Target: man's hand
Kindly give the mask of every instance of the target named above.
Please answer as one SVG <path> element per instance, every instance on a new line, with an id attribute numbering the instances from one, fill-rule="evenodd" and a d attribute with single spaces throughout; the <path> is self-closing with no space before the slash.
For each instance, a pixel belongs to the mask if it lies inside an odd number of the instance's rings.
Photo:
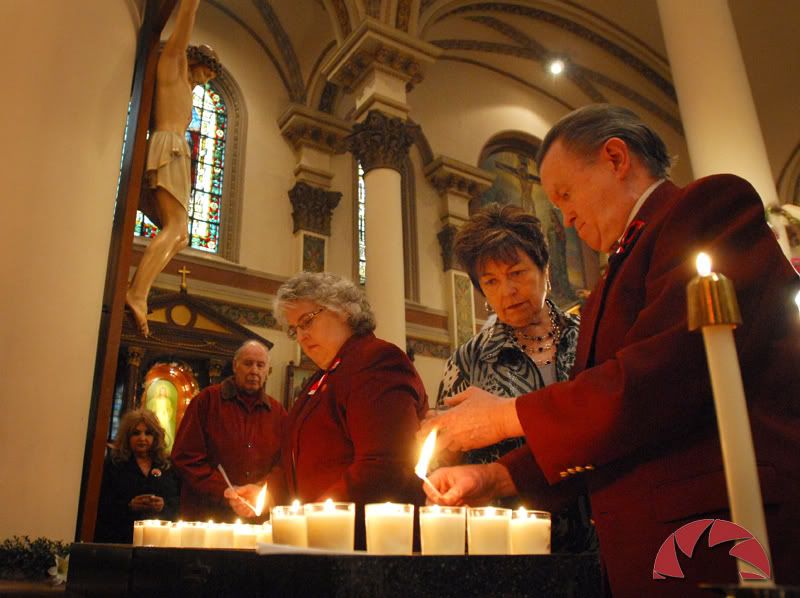
<path id="1" fill-rule="evenodd" d="M 437 446 L 454 451 L 464 451 L 491 445 L 506 438 L 522 435 L 522 430 L 516 414 L 514 399 L 501 398 L 476 387 L 469 387 L 464 392 L 444 400 L 450 409 L 438 412 L 434 415 L 426 417 L 422 424 L 419 434 L 420 439 L 424 439 L 434 426 L 438 429 Z"/>
<path id="2" fill-rule="evenodd" d="M 507 469 L 498 463 L 493 463 L 485 465 L 470 465 L 441 468 L 432 473 L 429 479 L 438 492 L 438 495 L 425 483 L 423 487 L 430 502 L 449 506 L 458 505 L 481 506 L 487 505 L 496 497 L 512 495 L 516 492 L 513 482 Z"/>
<path id="3" fill-rule="evenodd" d="M 224 496 L 228 501 L 229 505 L 238 516 L 245 518 L 251 518 L 256 516 L 255 512 L 248 504 L 255 506 L 259 494 L 263 486 L 254 484 L 249 484 L 240 486 L 234 486 L 234 489 L 226 488 L 224 492 Z"/>

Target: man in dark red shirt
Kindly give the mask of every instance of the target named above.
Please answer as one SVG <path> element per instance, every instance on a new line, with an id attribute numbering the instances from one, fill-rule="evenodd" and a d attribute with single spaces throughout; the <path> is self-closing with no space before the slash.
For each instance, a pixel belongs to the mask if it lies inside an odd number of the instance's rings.
<path id="1" fill-rule="evenodd" d="M 177 433 L 171 457 L 182 481 L 180 513 L 184 520 L 201 520 L 230 521 L 240 517 L 253 517 L 253 511 L 229 489 L 218 467 L 221 463 L 239 494 L 254 504 L 256 494 L 267 481 L 271 494 L 281 491 L 283 477 L 278 467 L 281 433 L 286 413 L 282 406 L 264 391 L 270 365 L 268 349 L 260 342 L 251 340 L 244 343 L 233 357 L 233 376 L 203 390 L 189 404 Z"/>

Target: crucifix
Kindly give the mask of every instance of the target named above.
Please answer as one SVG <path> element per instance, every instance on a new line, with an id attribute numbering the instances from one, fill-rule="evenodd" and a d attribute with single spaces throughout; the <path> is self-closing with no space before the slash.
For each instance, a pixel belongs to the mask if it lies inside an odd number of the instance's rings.
<path id="1" fill-rule="evenodd" d="M 187 290 L 187 285 L 186 281 L 187 275 L 191 273 L 191 272 L 186 266 L 182 266 L 178 271 L 181 276 L 180 291 L 185 293 Z"/>
<path id="2" fill-rule="evenodd" d="M 495 166 L 499 169 L 514 175 L 520 182 L 522 207 L 529 211 L 535 215 L 536 212 L 532 196 L 532 190 L 534 183 L 540 184 L 540 177 L 529 173 L 529 160 L 527 156 L 521 154 L 517 154 L 518 160 L 518 165 L 516 168 L 498 161 L 495 162 Z"/>

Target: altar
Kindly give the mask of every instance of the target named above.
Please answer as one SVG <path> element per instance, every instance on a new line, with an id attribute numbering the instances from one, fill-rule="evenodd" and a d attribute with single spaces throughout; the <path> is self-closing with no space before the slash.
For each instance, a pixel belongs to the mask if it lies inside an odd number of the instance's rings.
<path id="1" fill-rule="evenodd" d="M 271 595 L 275 596 L 388 597 L 430 596 L 435 598 L 479 596 L 534 596 L 591 598 L 602 595 L 601 568 L 597 555 L 453 556 L 376 556 L 358 552 L 351 554 L 277 554 L 261 555 L 249 550 L 167 548 L 109 544 L 75 543 L 70 550 L 70 565 L 67 594 L 77 596 L 226 596 Z"/>

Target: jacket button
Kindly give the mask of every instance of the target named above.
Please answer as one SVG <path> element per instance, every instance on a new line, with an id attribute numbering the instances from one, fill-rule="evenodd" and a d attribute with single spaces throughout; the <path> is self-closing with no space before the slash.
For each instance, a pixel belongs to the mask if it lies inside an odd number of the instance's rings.
<path id="1" fill-rule="evenodd" d="M 584 470 L 584 468 L 579 466 L 576 466 L 575 469 L 576 472 L 579 473 L 583 472 Z"/>
<path id="2" fill-rule="evenodd" d="M 595 469 L 594 465 L 588 464 L 585 466 L 585 469 L 590 471 Z"/>
<path id="3" fill-rule="evenodd" d="M 561 471 L 560 474 L 561 477 L 563 478 L 567 477 L 568 473 L 565 471 Z"/>
<path id="4" fill-rule="evenodd" d="M 573 468 L 568 468 L 567 471 L 570 475 L 575 474 L 575 469 Z"/>

